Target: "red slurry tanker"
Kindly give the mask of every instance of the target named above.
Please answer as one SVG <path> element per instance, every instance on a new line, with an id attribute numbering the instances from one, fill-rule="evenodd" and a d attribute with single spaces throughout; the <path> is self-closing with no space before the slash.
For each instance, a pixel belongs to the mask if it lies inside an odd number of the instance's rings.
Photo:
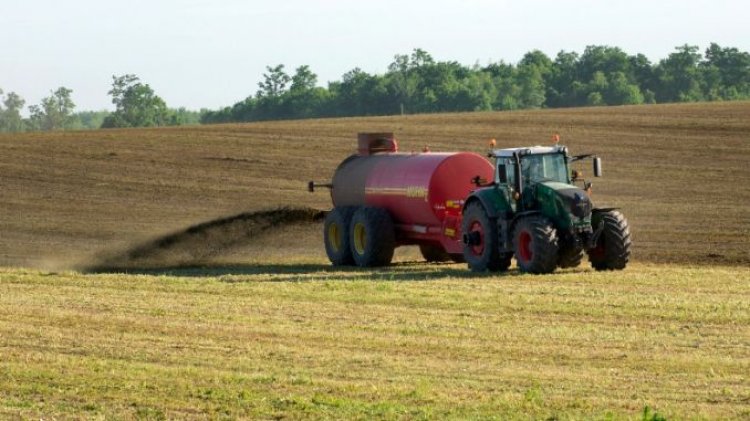
<path id="1" fill-rule="evenodd" d="M 521 270 L 536 273 L 548 273 L 559 267 L 577 266 L 586 251 L 595 269 L 623 269 L 629 260 L 630 236 L 627 221 L 615 208 L 594 209 L 587 193 L 591 185 L 585 181 L 585 191 L 571 184 L 579 180 L 579 172 L 568 172 L 568 163 L 592 156 L 569 156 L 564 146 L 497 149 L 488 154 L 497 161 L 494 167 L 486 158 L 470 152 L 436 153 L 399 153 L 397 142 L 392 133 L 363 133 L 358 136 L 358 153 L 347 158 L 336 169 L 331 183 L 321 184 L 309 183 L 309 190 L 313 192 L 316 186 L 330 188 L 334 209 L 327 215 L 324 225 L 324 241 L 328 257 L 334 265 L 380 266 L 390 264 L 396 246 L 417 245 L 427 261 L 467 261 L 472 271 L 507 270 L 514 255 Z M 601 173 L 601 160 L 594 157 L 594 171 L 597 176 Z"/>

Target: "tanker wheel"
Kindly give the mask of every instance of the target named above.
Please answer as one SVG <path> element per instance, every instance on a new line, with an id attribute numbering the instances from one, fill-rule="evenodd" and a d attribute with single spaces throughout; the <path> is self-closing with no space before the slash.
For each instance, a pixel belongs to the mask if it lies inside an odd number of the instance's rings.
<path id="1" fill-rule="evenodd" d="M 349 228 L 350 248 L 353 259 L 357 266 L 364 267 L 372 267 L 389 265 L 392 260 L 396 244 L 395 235 L 395 228 L 391 217 L 385 209 L 373 207 L 360 207 L 353 214 Z"/>
<path id="2" fill-rule="evenodd" d="M 579 266 L 583 258 L 585 253 L 582 247 L 576 245 L 572 245 L 574 246 L 565 247 L 560 250 L 558 262 L 558 266 L 561 268 L 571 268 Z"/>
<path id="3" fill-rule="evenodd" d="M 554 271 L 558 262 L 558 239 L 556 230 L 549 220 L 542 216 L 531 216 L 520 219 L 516 224 L 513 235 L 513 244 L 515 252 L 515 256 L 519 269 L 524 272 L 535 273 L 550 273 Z"/>
<path id="4" fill-rule="evenodd" d="M 352 265 L 354 262 L 349 243 L 350 239 L 349 232 L 349 228 L 353 214 L 356 208 L 352 207 L 336 207 L 326 215 L 324 226 L 324 240 L 326 252 L 329 259 L 334 266 Z"/>
<path id="5" fill-rule="evenodd" d="M 419 247 L 421 253 L 424 259 L 428 262 L 446 262 L 452 260 L 450 255 L 440 246 L 431 244 L 420 244 Z"/>
<path id="6" fill-rule="evenodd" d="M 596 230 L 601 225 L 602 231 L 597 240 L 595 247 L 588 250 L 589 260 L 593 268 L 597 270 L 620 270 L 624 269 L 629 261 L 631 241 L 630 237 L 629 224 L 623 215 L 617 211 L 607 211 L 599 214 L 598 221 L 594 221 Z"/>
<path id="7" fill-rule="evenodd" d="M 475 272 L 492 271 L 502 271 L 507 270 L 510 264 L 509 259 L 502 258 L 498 250 L 499 239 L 497 226 L 494 221 L 488 215 L 481 203 L 477 202 L 472 202 L 465 209 L 462 222 L 462 231 L 464 234 L 464 244 L 463 255 L 470 269 Z"/>

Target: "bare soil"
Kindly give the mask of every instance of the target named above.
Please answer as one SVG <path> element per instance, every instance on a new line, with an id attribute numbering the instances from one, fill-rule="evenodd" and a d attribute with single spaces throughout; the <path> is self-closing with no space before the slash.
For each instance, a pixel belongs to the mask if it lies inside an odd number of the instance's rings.
<path id="1" fill-rule="evenodd" d="M 600 206 L 618 206 L 629 219 L 634 236 L 634 260 L 645 262 L 750 265 L 750 102 L 733 102 L 727 103 L 587 108 L 575 109 L 314 120 L 210 126 L 0 135 L 0 265 L 42 268 L 68 268 L 100 265 L 104 255 L 143 249 L 142 245 L 179 237 L 186 228 L 234 215 L 282 207 L 330 209 L 330 196 L 324 192 L 309 194 L 306 189 L 307 180 L 328 181 L 339 162 L 355 150 L 357 131 L 394 131 L 403 151 L 418 151 L 428 145 L 432 151 L 467 150 L 484 153 L 489 139 L 496 138 L 498 147 L 547 144 L 552 134 L 557 132 L 573 153 L 596 153 L 604 159 L 604 178 L 594 180 L 593 202 Z M 196 252 L 191 249 L 196 242 L 184 241 L 175 261 L 216 262 L 241 264 L 272 253 L 294 254 L 298 259 L 325 263 L 320 227 L 317 223 L 304 226 L 283 219 L 272 223 L 273 235 L 266 228 L 248 245 L 228 237 Z M 149 257 L 139 252 L 125 263 L 147 263 Z"/>

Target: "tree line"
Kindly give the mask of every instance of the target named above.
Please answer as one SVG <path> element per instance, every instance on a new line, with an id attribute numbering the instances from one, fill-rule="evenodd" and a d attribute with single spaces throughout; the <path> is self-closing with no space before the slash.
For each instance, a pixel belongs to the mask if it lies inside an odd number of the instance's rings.
<path id="1" fill-rule="evenodd" d="M 112 98 L 116 111 L 85 111 L 75 112 L 76 106 L 72 99 L 72 90 L 65 87 L 60 87 L 50 92 L 49 96 L 42 99 L 40 103 L 28 106 L 28 117 L 23 117 L 22 111 L 26 101 L 15 92 L 4 93 L 0 88 L 0 132 L 49 131 L 62 130 L 162 126 L 190 124 L 200 124 L 200 112 L 186 110 L 186 108 L 170 109 L 148 84 L 143 84 L 136 75 L 127 74 L 122 76 L 113 76 L 112 88 L 108 93 Z"/>
<path id="2" fill-rule="evenodd" d="M 499 62 L 486 65 L 465 66 L 454 61 L 435 61 L 427 51 L 416 49 L 409 55 L 396 55 L 385 74 L 370 74 L 356 68 L 344 74 L 341 80 L 330 82 L 327 88 L 317 86 L 317 77 L 307 65 L 300 66 L 291 74 L 287 73 L 283 65 L 269 66 L 256 93 L 230 107 L 202 113 L 201 123 L 243 122 L 263 120 L 383 115 L 446 112 L 525 109 L 750 99 L 750 53 L 712 43 L 702 54 L 698 46 L 682 45 L 666 58 L 652 64 L 644 54 L 629 55 L 618 47 L 602 46 L 588 46 L 583 53 L 560 51 L 554 59 L 537 50 L 526 53 L 517 64 Z"/>
<path id="3" fill-rule="evenodd" d="M 417 48 L 410 54 L 398 54 L 383 74 L 369 74 L 356 67 L 325 87 L 318 86 L 318 77 L 307 64 L 297 68 L 290 75 L 283 64 L 267 67 L 256 92 L 231 106 L 216 110 L 193 111 L 169 108 L 150 86 L 134 75 L 114 76 L 110 92 L 115 111 L 88 111 L 76 112 L 71 90 L 61 86 L 38 104 L 28 107 L 28 117 L 21 116 L 25 101 L 15 92 L 5 94 L 0 89 L 0 132 L 98 128 L 139 127 L 329 117 L 363 116 L 447 112 L 503 110 L 750 99 L 750 53 L 712 43 L 703 53 L 697 46 L 684 45 L 654 64 L 642 54 L 629 55 L 617 47 L 590 45 L 581 53 L 561 51 L 552 59 L 539 50 L 528 51 L 517 64 L 502 62 L 469 66 L 453 61 L 437 61 L 426 51 Z"/>

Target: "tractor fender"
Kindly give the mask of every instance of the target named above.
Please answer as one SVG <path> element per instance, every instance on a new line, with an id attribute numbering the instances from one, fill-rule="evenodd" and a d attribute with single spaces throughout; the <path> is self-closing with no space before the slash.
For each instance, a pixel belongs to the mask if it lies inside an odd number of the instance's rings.
<path id="1" fill-rule="evenodd" d="M 508 219 L 512 212 L 512 207 L 508 200 L 512 200 L 505 196 L 494 186 L 487 186 L 473 191 L 466 200 L 462 212 L 465 211 L 467 205 L 475 201 L 479 201 L 482 205 L 491 219 Z"/>
<path id="2" fill-rule="evenodd" d="M 497 208 L 492 201 L 488 194 L 483 191 L 478 191 L 473 193 L 467 198 L 465 202 L 462 210 L 462 214 L 464 213 L 469 204 L 476 202 L 482 203 L 481 204 L 487 213 L 487 214 L 490 219 L 494 219 L 498 218 L 499 213 Z"/>
<path id="3" fill-rule="evenodd" d="M 512 231 L 519 219 L 520 219 L 527 216 L 541 214 L 541 211 L 537 210 L 528 210 L 530 211 L 525 211 L 516 213 L 510 220 L 508 224 L 509 231 Z"/>
<path id="4" fill-rule="evenodd" d="M 508 252 L 510 237 L 508 230 L 508 220 L 504 217 L 505 213 L 500 211 L 495 203 L 493 203 L 492 196 L 493 193 L 487 190 L 480 190 L 472 193 L 465 202 L 463 207 L 462 214 L 464 213 L 468 206 L 474 203 L 480 203 L 487 213 L 489 220 L 498 226 L 499 238 L 498 247 L 500 252 Z"/>

